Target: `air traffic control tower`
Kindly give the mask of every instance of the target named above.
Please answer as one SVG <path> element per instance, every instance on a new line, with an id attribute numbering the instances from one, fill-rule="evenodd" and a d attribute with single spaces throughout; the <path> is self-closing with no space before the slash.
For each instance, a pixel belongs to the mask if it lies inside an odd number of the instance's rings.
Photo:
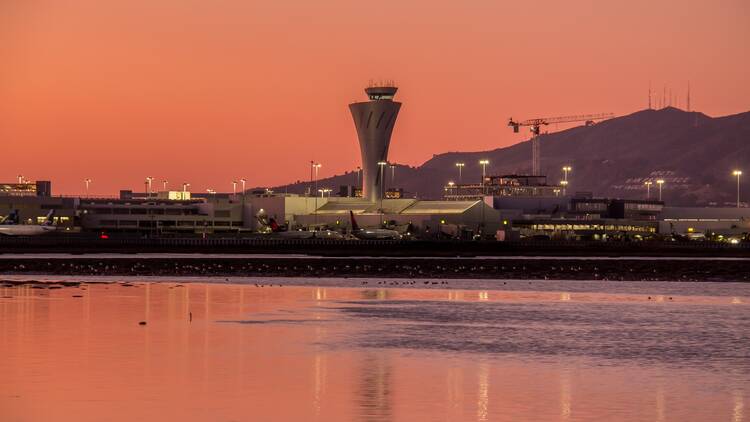
<path id="1" fill-rule="evenodd" d="M 381 200 L 384 194 L 384 187 L 381 175 L 385 174 L 379 167 L 378 163 L 387 161 L 388 150 L 392 133 L 401 104 L 392 100 L 398 88 L 391 86 L 366 87 L 365 91 L 370 101 L 354 103 L 349 105 L 357 131 L 361 153 L 363 175 L 362 182 L 363 197 L 372 203 Z"/>

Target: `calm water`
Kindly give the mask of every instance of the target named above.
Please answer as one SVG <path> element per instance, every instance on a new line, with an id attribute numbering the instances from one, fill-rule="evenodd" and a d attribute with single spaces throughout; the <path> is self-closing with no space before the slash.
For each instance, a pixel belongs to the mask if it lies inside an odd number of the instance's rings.
<path id="1" fill-rule="evenodd" d="M 0 421 L 411 421 L 415 420 L 538 421 L 750 421 L 750 285 L 727 283 L 659 283 L 486 281 L 451 280 L 446 284 L 398 284 L 405 280 L 317 279 L 233 279 L 210 283 L 169 279 L 139 279 L 131 285 L 94 283 L 53 290 L 35 289 L 30 286 L 0 288 Z"/>

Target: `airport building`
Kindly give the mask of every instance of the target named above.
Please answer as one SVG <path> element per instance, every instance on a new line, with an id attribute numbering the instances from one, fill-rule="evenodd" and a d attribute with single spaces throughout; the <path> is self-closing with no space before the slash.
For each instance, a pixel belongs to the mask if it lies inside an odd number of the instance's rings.
<path id="1" fill-rule="evenodd" d="M 548 185 L 546 176 L 518 175 L 503 175 L 499 176 L 484 176 L 483 183 L 465 184 L 458 184 L 450 183 L 444 187 L 444 198 L 447 200 L 464 200 L 479 199 L 484 196 L 501 197 L 556 197 L 565 196 L 564 187 L 556 185 Z"/>

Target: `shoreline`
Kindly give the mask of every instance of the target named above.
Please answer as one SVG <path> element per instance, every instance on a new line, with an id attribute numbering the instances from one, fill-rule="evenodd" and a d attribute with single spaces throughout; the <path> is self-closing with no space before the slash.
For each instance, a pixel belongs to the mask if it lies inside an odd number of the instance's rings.
<path id="1" fill-rule="evenodd" d="M 0 255 L 0 277 L 5 275 L 24 276 L 40 275 L 99 276 L 225 277 L 272 277 L 352 278 L 431 279 L 564 280 L 659 281 L 683 281 L 750 282 L 750 260 L 662 258 L 658 259 L 614 258 L 609 259 L 573 257 L 531 257 L 502 259 L 473 257 L 430 258 L 314 257 L 255 256 L 245 257 L 200 256 L 180 257 L 139 257 L 135 256 L 113 257 L 82 256 L 6 258 Z"/>

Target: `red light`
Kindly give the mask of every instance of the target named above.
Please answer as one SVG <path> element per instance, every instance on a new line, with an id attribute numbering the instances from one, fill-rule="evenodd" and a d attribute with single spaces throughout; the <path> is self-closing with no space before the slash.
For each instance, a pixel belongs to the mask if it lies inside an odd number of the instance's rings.
<path id="1" fill-rule="evenodd" d="M 100 238 L 103 239 L 107 239 L 110 237 L 106 234 L 101 234 Z"/>

